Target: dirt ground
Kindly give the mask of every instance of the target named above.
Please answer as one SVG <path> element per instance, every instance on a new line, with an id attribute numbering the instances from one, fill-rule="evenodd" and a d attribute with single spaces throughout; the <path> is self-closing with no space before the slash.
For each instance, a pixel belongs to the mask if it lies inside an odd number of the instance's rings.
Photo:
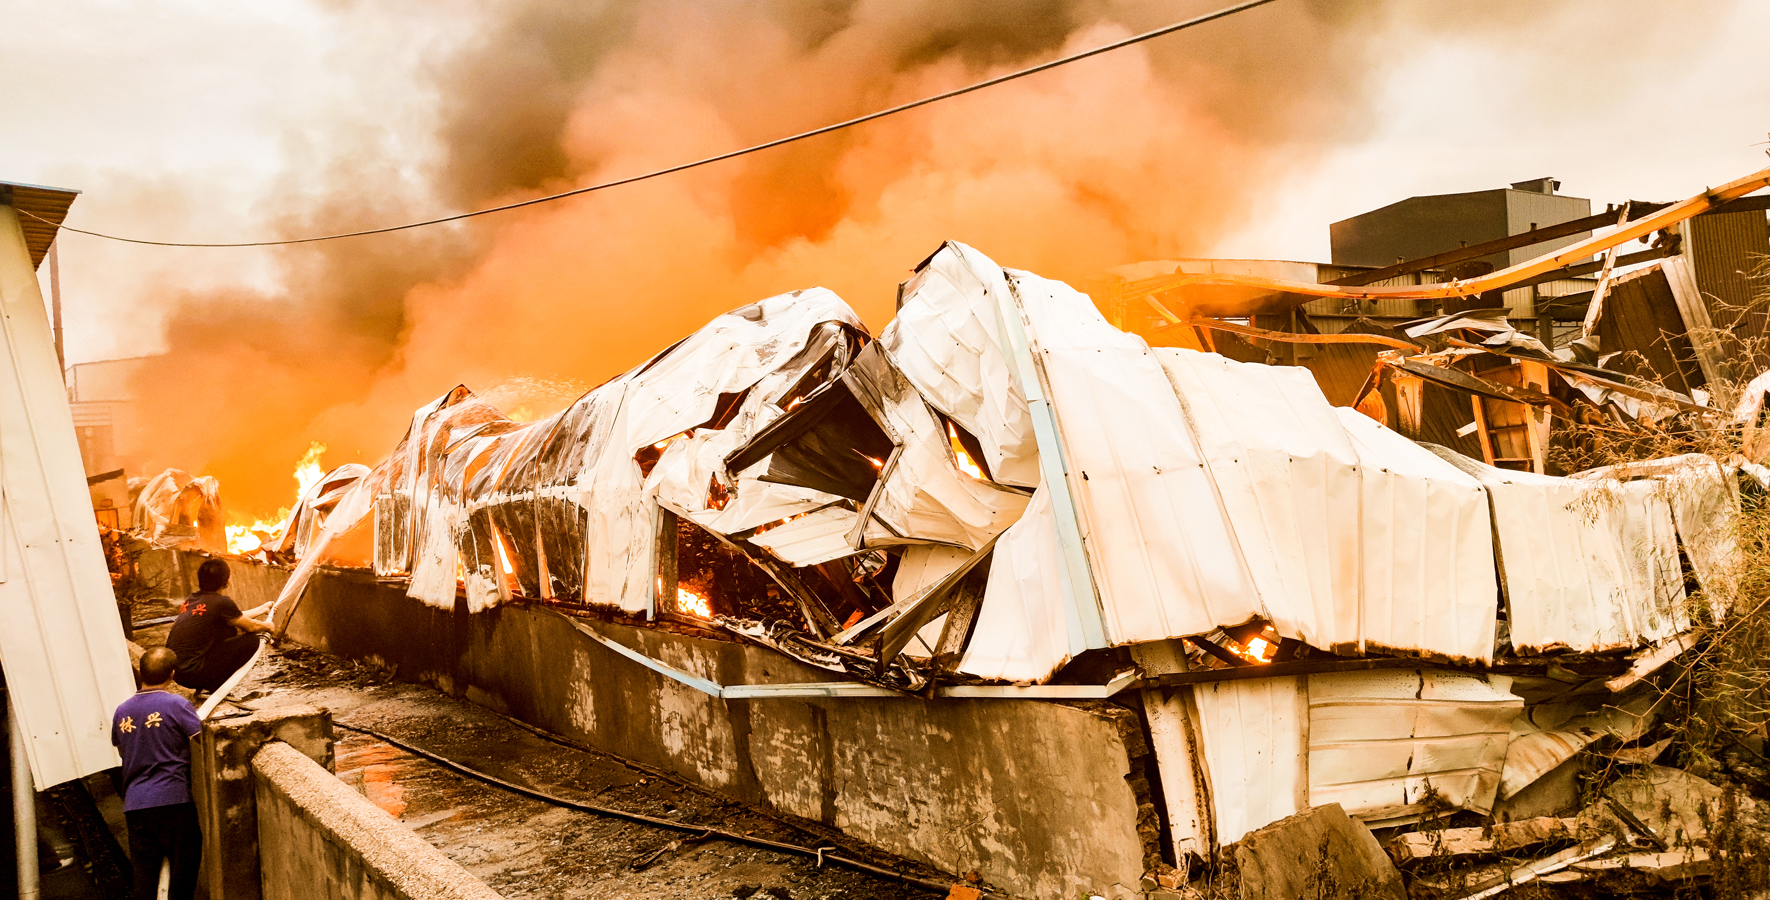
<path id="1" fill-rule="evenodd" d="M 429 688 L 393 682 L 386 672 L 288 644 L 261 664 L 234 695 L 241 706 L 256 708 L 308 702 L 330 709 L 337 724 L 336 775 L 506 897 L 683 900 L 750 896 L 802 900 L 877 900 L 944 896 L 912 885 L 830 864 L 820 869 L 814 859 L 716 839 L 694 842 L 696 834 L 593 814 L 518 795 L 461 774 L 353 728 L 368 729 L 503 780 L 568 799 L 805 846 L 837 847 L 844 855 L 939 881 L 943 877 L 822 830 L 810 830 L 604 754 L 572 746 L 483 708 L 450 698 Z M 147 647 L 164 640 L 165 625 L 136 633 L 136 641 Z"/>

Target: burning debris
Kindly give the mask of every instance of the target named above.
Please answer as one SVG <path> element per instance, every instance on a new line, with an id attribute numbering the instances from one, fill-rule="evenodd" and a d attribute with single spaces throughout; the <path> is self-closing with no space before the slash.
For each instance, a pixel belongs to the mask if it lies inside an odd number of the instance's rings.
<path id="1" fill-rule="evenodd" d="M 833 684 L 719 685 L 580 630 L 681 683 L 716 696 L 1124 697 L 1187 739 L 1156 742 L 1169 879 L 1266 827 L 1328 805 L 1390 838 L 1389 851 L 1413 872 L 1423 860 L 1557 850 L 1491 878 L 1561 880 L 1666 841 L 1637 811 L 1581 809 L 1575 787 L 1595 757 L 1609 769 L 1650 767 L 1665 754 L 1668 666 L 1709 643 L 1737 610 L 1740 519 L 1767 491 L 1750 460 L 1694 452 L 1555 476 L 1553 422 L 1639 430 L 1680 418 L 1709 431 L 1759 427 L 1762 391 L 1747 394 L 1737 423 L 1689 385 L 1682 392 L 1549 346 L 1496 313 L 1464 310 L 1332 336 L 1377 345 L 1364 386 L 1331 405 L 1316 373 L 1151 343 L 1113 326 L 1087 295 L 948 242 L 902 285 L 899 316 L 875 339 L 831 291 L 801 290 L 734 310 L 552 416 L 520 422 L 460 386 L 420 409 L 385 462 L 318 473 L 319 444 L 303 463 L 300 500 L 265 537 L 242 533 L 237 548 L 300 561 L 288 597 L 320 561 L 354 557 L 425 604 L 475 613 L 510 603 L 542 604 L 574 617 L 606 617 L 767 647 L 847 679 Z M 1174 314 L 1153 288 L 1143 295 L 1187 329 L 1281 339 L 1255 326 Z M 1219 287 L 1304 290 L 1224 275 Z M 1497 273 L 1464 286 L 1470 293 L 1505 285 Z M 1555 257 L 1591 256 L 1611 234 Z"/>

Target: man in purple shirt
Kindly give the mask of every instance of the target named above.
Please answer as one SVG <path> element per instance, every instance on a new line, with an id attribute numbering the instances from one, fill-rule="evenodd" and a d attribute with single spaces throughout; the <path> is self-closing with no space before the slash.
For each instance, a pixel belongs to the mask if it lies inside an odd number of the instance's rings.
<path id="1" fill-rule="evenodd" d="M 203 728 L 191 703 L 170 691 L 178 655 L 163 646 L 146 650 L 140 661 L 141 690 L 119 706 L 113 717 L 112 740 L 122 758 L 124 809 L 134 873 L 134 895 L 137 900 L 153 900 L 163 859 L 170 860 L 172 900 L 190 900 L 194 895 L 201 853 L 201 830 L 190 786 L 191 774 L 190 740 Z"/>

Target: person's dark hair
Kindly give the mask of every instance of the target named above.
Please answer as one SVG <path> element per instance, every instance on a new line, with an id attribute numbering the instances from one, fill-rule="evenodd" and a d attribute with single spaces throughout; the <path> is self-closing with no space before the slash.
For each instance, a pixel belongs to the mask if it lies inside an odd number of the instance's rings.
<path id="1" fill-rule="evenodd" d="M 168 648 L 162 646 L 148 649 L 140 659 L 139 667 L 141 682 L 143 686 L 161 684 L 170 680 L 176 668 L 177 662 L 177 654 Z"/>
<path id="2" fill-rule="evenodd" d="M 211 559 L 202 563 L 198 570 L 198 583 L 201 591 L 210 592 L 220 591 L 228 585 L 230 578 L 230 570 L 228 564 L 222 559 Z"/>

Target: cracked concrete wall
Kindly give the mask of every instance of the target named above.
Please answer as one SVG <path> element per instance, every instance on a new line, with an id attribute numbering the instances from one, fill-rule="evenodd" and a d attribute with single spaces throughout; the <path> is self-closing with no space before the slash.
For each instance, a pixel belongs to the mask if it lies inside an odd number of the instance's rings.
<path id="1" fill-rule="evenodd" d="M 1112 704 L 963 699 L 831 698 L 729 700 L 710 697 L 632 662 L 586 637 L 551 610 L 512 604 L 473 614 L 427 607 L 364 572 L 329 572 L 315 578 L 288 636 L 340 656 L 392 666 L 401 680 L 425 683 L 580 743 L 795 817 L 834 828 L 883 849 L 952 872 L 976 871 L 1005 890 L 1023 896 L 1072 896 L 1082 889 L 1112 897 L 1133 897 L 1140 877 L 1159 856 L 1159 837 L 1143 762 L 1148 752 L 1135 713 Z M 590 627 L 637 651 L 723 684 L 835 681 L 832 675 L 753 646 L 597 622 Z"/>

